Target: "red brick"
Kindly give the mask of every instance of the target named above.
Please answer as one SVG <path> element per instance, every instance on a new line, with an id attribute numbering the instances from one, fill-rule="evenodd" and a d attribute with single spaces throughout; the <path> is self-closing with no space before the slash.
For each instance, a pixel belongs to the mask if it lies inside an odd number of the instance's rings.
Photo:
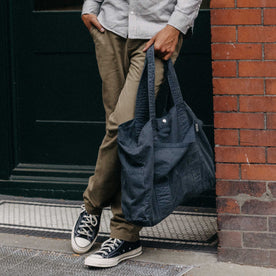
<path id="1" fill-rule="evenodd" d="M 244 247 L 255 248 L 274 249 L 276 249 L 276 234 L 270 233 L 243 233 L 243 245 Z"/>
<path id="2" fill-rule="evenodd" d="M 234 215 L 230 215 L 218 214 L 218 228 L 221 230 L 231 230 L 252 231 L 267 231 L 267 217 L 255 216 Z"/>
<path id="3" fill-rule="evenodd" d="M 275 1 L 276 0 L 237 0 L 237 7 L 269 7 L 274 7 L 276 6 Z"/>
<path id="4" fill-rule="evenodd" d="M 222 231 L 220 231 L 218 232 L 219 246 L 224 247 L 241 247 L 241 244 L 242 236 L 240 232 Z"/>
<path id="5" fill-rule="evenodd" d="M 268 148 L 267 151 L 267 162 L 270 163 L 276 163 L 276 148 L 274 147 L 272 148 Z M 276 145 L 275 143 L 274 146 Z"/>
<path id="6" fill-rule="evenodd" d="M 217 198 L 217 211 L 219 214 L 224 213 L 239 214 L 240 212 L 240 207 L 237 201 L 237 200 L 229 198 Z"/>
<path id="7" fill-rule="evenodd" d="M 250 249 L 228 248 L 218 248 L 218 261 L 227 262 L 227 261 L 235 263 L 252 265 L 256 266 L 269 265 L 270 263 L 270 255 L 268 250 L 254 249 Z"/>
<path id="8" fill-rule="evenodd" d="M 227 79 L 221 78 L 223 79 L 217 78 L 219 79 L 213 79 L 213 90 L 214 94 L 250 94 L 254 95 L 259 94 L 264 94 L 264 81 L 261 79 L 236 79 L 238 78 Z M 276 89 L 276 81 L 275 83 L 275 91 Z"/>
<path id="9" fill-rule="evenodd" d="M 216 163 L 216 178 L 219 179 L 239 179 L 239 165 L 237 164 L 226 164 Z"/>
<path id="10" fill-rule="evenodd" d="M 256 130 L 258 131 L 252 130 L 241 130 L 240 133 L 240 145 L 251 146 L 275 146 L 276 144 L 276 131 Z"/>
<path id="11" fill-rule="evenodd" d="M 272 232 L 276 232 L 276 217 L 269 217 L 269 231 Z"/>
<path id="12" fill-rule="evenodd" d="M 250 165 L 252 164 L 247 165 L 242 163 L 241 168 L 242 179 L 251 180 L 265 180 L 272 181 L 276 179 L 276 165 L 267 165 L 263 164 L 255 165 L 257 164 Z"/>
<path id="13" fill-rule="evenodd" d="M 264 9 L 264 25 L 276 25 L 276 9 Z M 276 3 L 275 6 L 276 8 Z"/>
<path id="14" fill-rule="evenodd" d="M 217 196 L 236 196 L 240 194 L 245 194 L 256 197 L 261 197 L 266 191 L 266 184 L 265 182 L 241 181 L 217 181 L 216 186 L 216 192 Z"/>
<path id="15" fill-rule="evenodd" d="M 237 69 L 236 62 L 234 61 L 213 61 L 212 64 L 213 72 L 213 76 L 216 77 L 235 77 L 236 75 L 236 67 Z"/>
<path id="16" fill-rule="evenodd" d="M 218 145 L 238 145 L 239 143 L 239 135 L 238 130 L 217 129 L 216 129 L 215 132 L 215 144 Z"/>
<path id="17" fill-rule="evenodd" d="M 213 99 L 213 107 L 215 111 L 237 111 L 237 96 L 214 96 Z"/>
<path id="18" fill-rule="evenodd" d="M 228 26 L 221 26 L 213 27 L 212 25 L 211 30 L 211 36 L 212 42 L 235 42 L 236 40 L 236 27 Z"/>
<path id="19" fill-rule="evenodd" d="M 236 163 L 234 162 L 241 163 L 263 163 L 266 161 L 265 154 L 265 150 L 264 148 L 254 147 L 217 147 L 216 146 L 215 151 L 216 162 L 233 163 L 231 162 Z"/>
<path id="20" fill-rule="evenodd" d="M 275 27 L 265 26 L 241 26 L 239 27 L 238 28 L 238 41 L 241 42 L 275 42 L 276 40 L 276 25 Z"/>
<path id="21" fill-rule="evenodd" d="M 257 129 L 263 129 L 264 127 L 264 116 L 263 114 L 251 113 L 215 113 L 214 116 L 214 124 L 215 128 L 232 128 Z"/>
<path id="22" fill-rule="evenodd" d="M 262 59 L 262 45 L 258 44 L 213 44 L 212 47 L 212 58 L 215 59 Z"/>
<path id="23" fill-rule="evenodd" d="M 276 110 L 276 97 L 270 96 L 241 96 L 239 100 L 240 106 L 240 111 L 243 112 L 275 112 Z"/>
<path id="24" fill-rule="evenodd" d="M 267 128 L 270 129 L 276 129 L 276 114 L 274 113 L 268 113 L 267 116 Z"/>
<path id="25" fill-rule="evenodd" d="M 261 24 L 262 19 L 261 18 L 261 10 L 259 9 L 222 9 L 218 10 L 214 9 L 216 10 L 211 10 L 211 25 L 238 25 Z"/>
<path id="26" fill-rule="evenodd" d="M 239 63 L 239 76 L 248 77 L 275 77 L 276 75 L 276 61 L 242 61 L 240 62 Z"/>
<path id="27" fill-rule="evenodd" d="M 271 192 L 274 198 L 275 197 L 276 199 L 276 182 L 270 182 L 269 184 L 268 182 L 268 187 Z"/>
<path id="28" fill-rule="evenodd" d="M 267 79 L 266 82 L 266 94 L 271 95 L 276 95 L 276 79 Z"/>
<path id="29" fill-rule="evenodd" d="M 264 48 L 265 58 L 266 59 L 276 59 L 276 44 L 265 44 Z"/>
<path id="30" fill-rule="evenodd" d="M 242 213 L 246 214 L 259 215 L 276 215 L 276 200 L 274 201 L 262 201 L 255 199 L 253 200 L 249 200 L 244 203 L 241 208 Z"/>
<path id="31" fill-rule="evenodd" d="M 235 6 L 235 0 L 211 0 L 210 4 L 210 8 L 234 8 Z"/>

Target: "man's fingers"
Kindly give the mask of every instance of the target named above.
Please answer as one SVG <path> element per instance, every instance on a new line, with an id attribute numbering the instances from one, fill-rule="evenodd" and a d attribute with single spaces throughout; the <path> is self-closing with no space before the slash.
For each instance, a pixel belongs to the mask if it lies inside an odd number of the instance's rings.
<path id="1" fill-rule="evenodd" d="M 104 32 L 104 28 L 103 27 L 99 22 L 96 15 L 94 14 L 83 14 L 82 17 L 82 19 L 86 27 L 90 30 L 90 29 L 92 25 L 97 28 L 100 32 Z"/>
<path id="2" fill-rule="evenodd" d="M 167 61 L 168 60 L 169 60 L 172 55 L 172 53 L 168 53 L 168 54 L 162 57 L 162 59 Z"/>
<path id="3" fill-rule="evenodd" d="M 104 28 L 103 27 L 99 22 L 97 19 L 98 18 L 92 18 L 94 19 L 90 22 L 101 32 L 104 32 Z"/>
<path id="4" fill-rule="evenodd" d="M 151 38 L 146 44 L 143 50 L 144 52 L 147 51 L 154 42 L 155 40 L 155 36 Z"/>
<path id="5" fill-rule="evenodd" d="M 163 57 L 161 58 L 164 60 L 169 60 L 173 53 L 174 53 L 175 49 L 175 47 L 170 48 L 172 49 L 167 49 L 164 53 Z"/>

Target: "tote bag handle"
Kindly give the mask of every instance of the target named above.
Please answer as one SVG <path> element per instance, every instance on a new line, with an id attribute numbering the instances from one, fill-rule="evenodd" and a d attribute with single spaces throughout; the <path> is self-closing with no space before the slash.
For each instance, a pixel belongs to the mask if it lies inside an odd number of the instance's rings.
<path id="1" fill-rule="evenodd" d="M 150 120 L 152 122 L 152 126 L 155 134 L 156 126 L 156 119 L 155 96 L 155 69 L 154 48 L 154 44 L 147 50 L 144 68 L 138 89 L 136 101 L 135 115 L 136 127 L 136 136 L 138 137 L 142 129 L 146 122 Z M 168 80 L 170 91 L 172 95 L 173 102 L 176 107 L 179 123 L 183 122 L 185 115 L 186 104 L 183 99 L 178 81 L 174 67 L 170 58 L 168 61 L 164 61 L 165 76 Z"/>

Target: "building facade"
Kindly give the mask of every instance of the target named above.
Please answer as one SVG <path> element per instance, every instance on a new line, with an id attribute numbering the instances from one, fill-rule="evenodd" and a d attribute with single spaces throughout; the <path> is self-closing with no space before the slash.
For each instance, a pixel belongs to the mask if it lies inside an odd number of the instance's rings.
<path id="1" fill-rule="evenodd" d="M 203 122 L 206 133 L 215 150 L 216 174 L 216 199 L 213 191 L 187 204 L 208 207 L 216 207 L 218 215 L 219 239 L 218 260 L 255 265 L 276 266 L 276 86 L 276 0 L 211 0 L 209 10 L 209 1 L 204 1 L 196 23 L 193 38 L 185 41 L 176 66 L 184 98 Z M 79 199 L 94 168 L 98 148 L 105 131 L 104 114 L 101 102 L 101 83 L 98 75 L 93 44 L 80 19 L 81 0 L 62 1 L 18 0 L 3 0 L 0 9 L 0 48 L 1 64 L 0 85 L 0 157 L 0 193 L 15 195 Z"/>

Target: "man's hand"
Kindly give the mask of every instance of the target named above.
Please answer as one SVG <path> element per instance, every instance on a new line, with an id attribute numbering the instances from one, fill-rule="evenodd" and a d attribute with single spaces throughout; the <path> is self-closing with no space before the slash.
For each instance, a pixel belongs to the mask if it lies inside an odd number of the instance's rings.
<path id="1" fill-rule="evenodd" d="M 104 29 L 97 19 L 97 16 L 94 14 L 83 14 L 82 16 L 82 20 L 87 28 L 88 28 L 89 31 L 91 27 L 93 24 L 100 32 L 104 32 Z"/>
<path id="2" fill-rule="evenodd" d="M 142 51 L 147 51 L 150 46 L 154 43 L 154 47 L 155 53 L 158 57 L 164 60 L 168 60 L 171 56 L 175 50 L 176 46 L 178 42 L 180 31 L 170 25 L 167 25 L 146 43 L 145 47 Z"/>

